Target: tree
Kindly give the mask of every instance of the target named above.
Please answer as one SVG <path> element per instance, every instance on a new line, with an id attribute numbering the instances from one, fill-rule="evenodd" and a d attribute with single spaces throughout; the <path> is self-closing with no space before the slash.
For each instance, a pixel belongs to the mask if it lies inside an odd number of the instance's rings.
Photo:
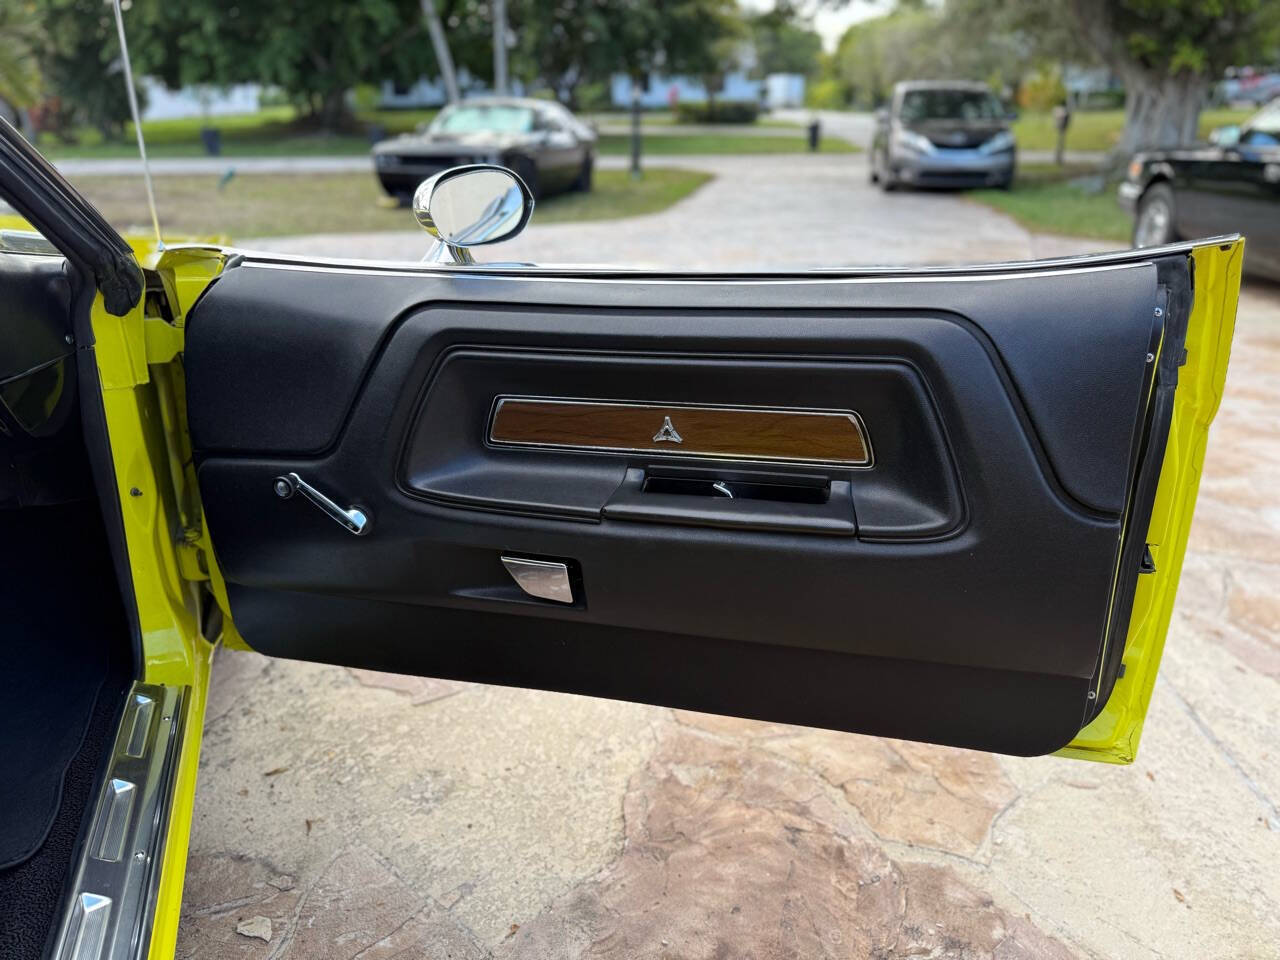
<path id="1" fill-rule="evenodd" d="M 0 4 L 0 115 L 15 123 L 19 120 L 18 111 L 32 105 L 36 98 L 39 81 L 36 52 L 39 34 L 33 8 L 15 3 Z"/>
<path id="2" fill-rule="evenodd" d="M 350 121 L 346 94 L 359 83 L 389 80 L 409 82 L 435 70 L 434 56 L 418 0 L 275 0 L 267 22 L 257 9 L 216 0 L 135 0 L 128 27 L 140 39 L 134 44 L 137 72 L 155 75 L 172 88 L 193 84 L 228 85 L 241 82 L 257 82 L 279 86 L 286 91 L 307 123 L 328 129 L 342 128 Z M 456 1 L 437 4 L 456 60 L 463 49 L 475 54 L 475 47 L 460 42 L 477 29 L 477 4 Z"/>
<path id="3" fill-rule="evenodd" d="M 797 8 L 786 0 L 780 0 L 773 9 L 750 16 L 747 21 L 750 38 L 755 48 L 757 60 L 756 72 L 762 76 L 777 73 L 801 74 L 807 77 L 813 77 L 819 70 L 822 51 L 821 37 L 801 19 Z"/>
<path id="4" fill-rule="evenodd" d="M 1228 66 L 1251 61 L 1273 50 L 1280 31 L 1280 5 L 1273 0 L 1061 0 L 1061 6 L 1078 28 L 1080 41 L 1121 78 L 1126 90 L 1124 131 L 1116 151 L 1125 155 L 1139 148 L 1172 146 L 1195 140 L 1200 112 L 1206 103 L 1212 85 Z"/>
<path id="5" fill-rule="evenodd" d="M 611 0 L 513 0 L 509 5 L 510 26 L 519 40 L 513 54 L 512 72 L 527 84 L 545 84 L 576 110 L 578 88 L 582 83 L 605 79 L 618 66 L 609 60 L 611 20 L 609 8 Z"/>
<path id="6" fill-rule="evenodd" d="M 34 0 L 33 7 L 41 29 L 31 40 L 45 89 L 63 102 L 75 121 L 96 127 L 106 139 L 120 139 L 130 114 L 112 7 L 101 0 Z M 138 91 L 140 105 L 145 103 L 142 91 Z"/>

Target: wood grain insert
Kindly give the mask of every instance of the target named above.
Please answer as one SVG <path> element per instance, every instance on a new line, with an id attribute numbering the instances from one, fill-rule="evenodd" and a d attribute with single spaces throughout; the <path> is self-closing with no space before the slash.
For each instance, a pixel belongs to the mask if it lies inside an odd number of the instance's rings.
<path id="1" fill-rule="evenodd" d="M 507 397 L 496 400 L 488 438 L 493 444 L 625 452 L 653 452 L 668 456 L 762 460 L 866 466 L 870 464 L 870 453 L 859 416 L 852 411 L 822 411 Z"/>

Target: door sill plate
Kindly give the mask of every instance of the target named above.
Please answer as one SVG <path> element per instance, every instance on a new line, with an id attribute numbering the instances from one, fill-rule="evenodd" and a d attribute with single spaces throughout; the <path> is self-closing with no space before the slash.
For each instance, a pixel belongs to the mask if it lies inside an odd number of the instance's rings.
<path id="1" fill-rule="evenodd" d="M 113 745 L 111 759 L 80 854 L 52 957 L 56 960 L 132 960 L 147 955 L 174 774 L 176 770 L 187 689 L 135 682 L 130 690 Z"/>

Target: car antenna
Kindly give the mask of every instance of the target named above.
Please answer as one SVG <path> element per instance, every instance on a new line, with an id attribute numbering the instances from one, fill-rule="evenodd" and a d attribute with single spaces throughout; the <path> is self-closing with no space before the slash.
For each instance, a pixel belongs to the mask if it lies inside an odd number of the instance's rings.
<path id="1" fill-rule="evenodd" d="M 118 35 L 129 104 L 137 138 L 141 159 L 149 209 L 156 238 L 157 250 L 165 250 L 159 223 L 152 179 L 147 156 L 125 32 L 121 6 L 121 0 L 112 0 Z"/>

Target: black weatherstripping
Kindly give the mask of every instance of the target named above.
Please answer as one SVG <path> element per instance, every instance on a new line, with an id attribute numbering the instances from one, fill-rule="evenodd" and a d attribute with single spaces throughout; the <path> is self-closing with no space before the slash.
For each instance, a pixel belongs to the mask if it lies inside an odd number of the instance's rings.
<path id="1" fill-rule="evenodd" d="M 246 261 L 225 273 L 188 318 L 186 358 L 190 418 L 203 500 L 237 624 L 250 645 L 275 655 L 567 690 L 1022 753 L 1044 753 L 1066 743 L 1082 724 L 1102 648 L 1144 394 L 1157 268 L 1136 256 L 1130 261 L 1052 270 L 846 279 L 814 273 L 801 282 L 383 271 Z M 749 483 L 751 474 L 827 489 L 827 500 L 748 498 L 725 503 L 670 490 L 643 493 L 644 478 L 691 467 L 654 455 L 492 448 L 484 438 L 496 395 L 850 409 L 863 415 L 877 462 L 866 470 L 775 464 L 697 463 L 695 475 Z M 520 597 L 499 561 L 502 553 L 570 559 L 581 574 L 581 600 L 569 608 Z M 275 498 L 271 478 L 290 471 L 375 517 L 372 535 L 355 539 L 319 513 Z"/>
<path id="2" fill-rule="evenodd" d="M 137 303 L 143 288 L 143 277 L 129 245 L 106 221 L 7 120 L 0 118 L 0 194 L 64 254 L 93 277 L 109 313 L 120 317 Z"/>

